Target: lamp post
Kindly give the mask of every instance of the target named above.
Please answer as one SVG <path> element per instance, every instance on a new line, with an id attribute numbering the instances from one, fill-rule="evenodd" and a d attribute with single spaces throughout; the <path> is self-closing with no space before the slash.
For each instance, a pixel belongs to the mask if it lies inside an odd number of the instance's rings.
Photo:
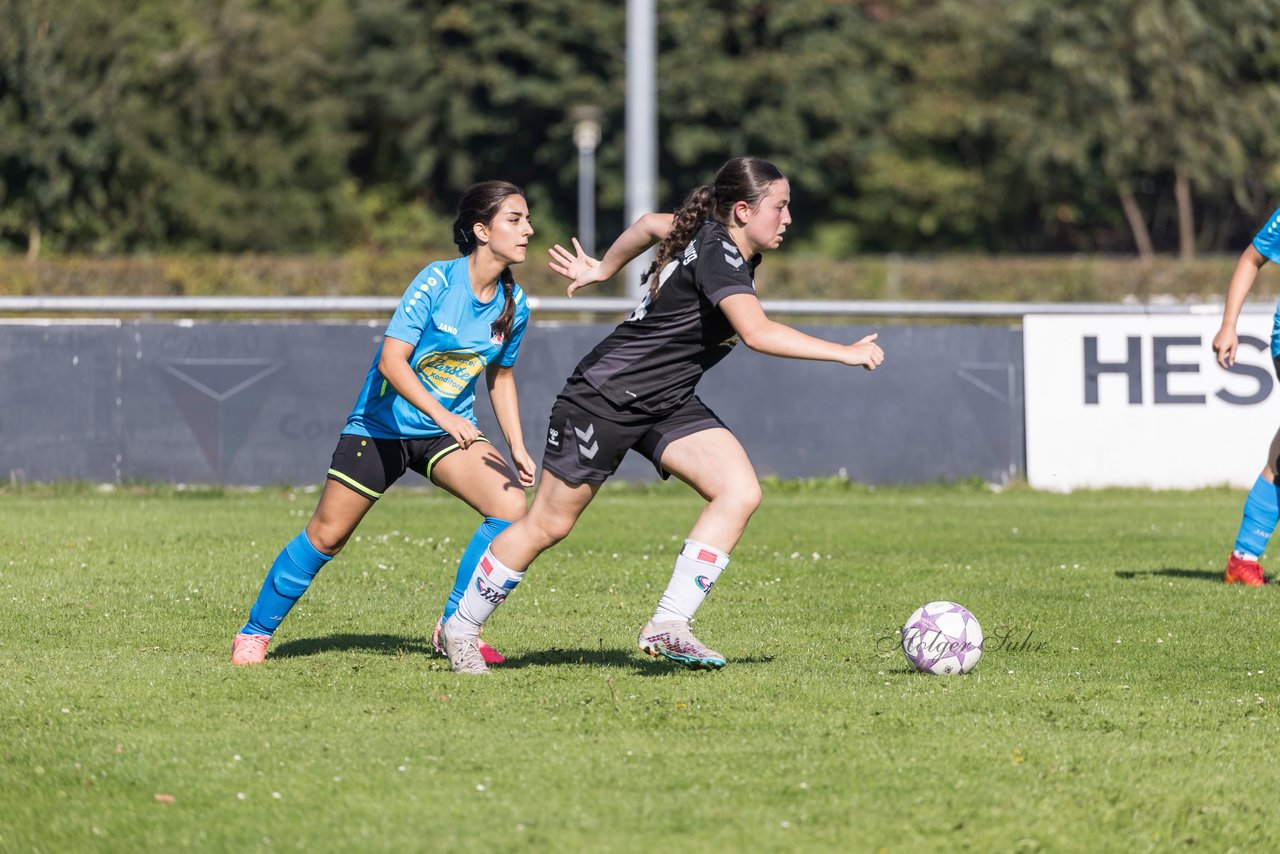
<path id="1" fill-rule="evenodd" d="M 628 226 L 642 215 L 654 211 L 656 207 L 657 142 L 656 70 L 656 0 L 627 0 L 626 45 L 626 220 L 623 226 Z M 654 256 L 652 248 L 628 265 L 626 279 L 627 295 L 638 300 L 643 292 L 640 280 L 641 273 Z"/>
<path id="2" fill-rule="evenodd" d="M 590 106 L 575 107 L 571 112 L 571 117 L 574 121 L 573 138 L 578 155 L 577 234 L 579 242 L 587 254 L 595 255 L 595 151 L 601 140 L 601 128 L 598 109 Z"/>

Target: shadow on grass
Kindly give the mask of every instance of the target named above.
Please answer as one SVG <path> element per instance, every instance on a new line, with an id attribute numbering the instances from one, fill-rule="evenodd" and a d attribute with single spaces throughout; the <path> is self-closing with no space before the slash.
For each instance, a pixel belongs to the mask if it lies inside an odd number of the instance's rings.
<path id="1" fill-rule="evenodd" d="M 431 656 L 435 654 L 427 639 L 380 634 L 368 635 L 343 634 L 317 638 L 292 640 L 271 649 L 269 655 L 274 658 L 286 658 L 301 657 L 334 652 L 343 652 L 355 650 L 377 652 L 388 655 L 419 654 Z"/>
<path id="2" fill-rule="evenodd" d="M 1158 569 L 1135 571 L 1117 571 L 1115 574 L 1117 578 L 1128 580 L 1136 578 L 1152 576 L 1159 576 L 1197 581 L 1209 581 L 1221 584 L 1223 579 L 1222 571 L 1184 569 L 1180 568 L 1165 567 Z"/>
<path id="3" fill-rule="evenodd" d="M 644 656 L 638 652 L 627 649 L 598 649 L 593 650 L 583 649 L 563 649 L 541 650 L 520 655 L 508 656 L 505 663 L 494 666 L 499 669 L 552 666 L 575 665 L 629 669 L 639 674 L 656 676 L 685 669 L 679 665 L 665 659 Z M 729 666 L 766 663 L 772 660 L 771 655 L 762 657 L 730 658 L 728 662 Z"/>
<path id="4" fill-rule="evenodd" d="M 505 662 L 494 667 L 502 670 L 529 667 L 566 666 L 589 666 L 628 669 L 644 675 L 660 675 L 684 668 L 665 659 L 651 658 L 629 649 L 553 649 L 508 656 Z M 411 654 L 439 658 L 427 639 L 382 634 L 366 635 L 343 634 L 317 638 L 292 640 L 271 649 L 269 656 L 276 659 L 297 658 L 337 652 L 366 651 L 392 656 Z M 761 664 L 772 661 L 772 656 L 730 658 L 729 665 Z"/>

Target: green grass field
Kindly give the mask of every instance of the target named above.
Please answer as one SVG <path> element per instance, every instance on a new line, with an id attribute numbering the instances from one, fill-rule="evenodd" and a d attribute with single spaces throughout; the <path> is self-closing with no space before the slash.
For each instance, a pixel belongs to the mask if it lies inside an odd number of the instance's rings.
<path id="1" fill-rule="evenodd" d="M 837 484 L 774 485 L 699 618 L 699 635 L 731 660 L 722 672 L 686 672 L 639 654 L 633 640 L 669 576 L 671 557 L 701 504 L 684 486 L 605 489 L 568 541 L 543 557 L 485 634 L 512 659 L 487 679 L 457 677 L 430 651 L 428 638 L 474 518 L 441 492 L 395 492 L 377 508 L 282 626 L 262 667 L 230 667 L 229 646 L 273 557 L 310 517 L 314 492 L 35 487 L 0 494 L 0 851 L 396 851 L 541 849 L 562 851 L 949 850 L 1275 850 L 1280 840 L 1275 808 L 1277 593 L 1224 587 L 1219 572 L 1234 535 L 1244 494 L 1230 491 L 1045 494 L 971 486 L 878 489 Z M 907 671 L 894 631 L 916 606 L 935 599 L 957 600 L 975 612 L 990 640 L 981 664 L 965 677 L 929 677 Z"/>

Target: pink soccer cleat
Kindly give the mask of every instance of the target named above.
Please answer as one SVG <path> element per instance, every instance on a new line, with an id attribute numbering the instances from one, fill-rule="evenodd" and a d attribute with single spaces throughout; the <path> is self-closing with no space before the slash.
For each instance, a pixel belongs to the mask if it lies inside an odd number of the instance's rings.
<path id="1" fill-rule="evenodd" d="M 233 665 L 246 666 L 259 664 L 264 660 L 271 637 L 267 635 L 238 633 L 233 640 L 233 647 L 231 661 Z"/>
<path id="2" fill-rule="evenodd" d="M 1248 586 L 1263 586 L 1267 584 L 1264 574 L 1263 569 L 1257 561 L 1242 559 L 1233 552 L 1228 560 L 1224 574 L 1224 582 L 1228 585 L 1239 583 Z"/>

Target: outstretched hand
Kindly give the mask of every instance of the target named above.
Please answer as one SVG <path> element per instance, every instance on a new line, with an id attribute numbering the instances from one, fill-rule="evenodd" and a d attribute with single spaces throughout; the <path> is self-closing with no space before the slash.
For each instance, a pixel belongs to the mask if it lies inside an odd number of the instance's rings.
<path id="1" fill-rule="evenodd" d="M 573 254 L 557 243 L 548 251 L 552 259 L 548 265 L 551 270 L 571 280 L 566 290 L 566 297 L 572 297 L 577 290 L 602 280 L 599 269 L 600 262 L 585 253 L 577 239 L 572 238 Z"/>
<path id="2" fill-rule="evenodd" d="M 873 333 L 848 346 L 849 357 L 845 364 L 853 366 L 860 365 L 869 371 L 874 370 L 883 363 L 885 357 L 883 351 L 875 342 L 878 337 L 878 333 Z"/>

